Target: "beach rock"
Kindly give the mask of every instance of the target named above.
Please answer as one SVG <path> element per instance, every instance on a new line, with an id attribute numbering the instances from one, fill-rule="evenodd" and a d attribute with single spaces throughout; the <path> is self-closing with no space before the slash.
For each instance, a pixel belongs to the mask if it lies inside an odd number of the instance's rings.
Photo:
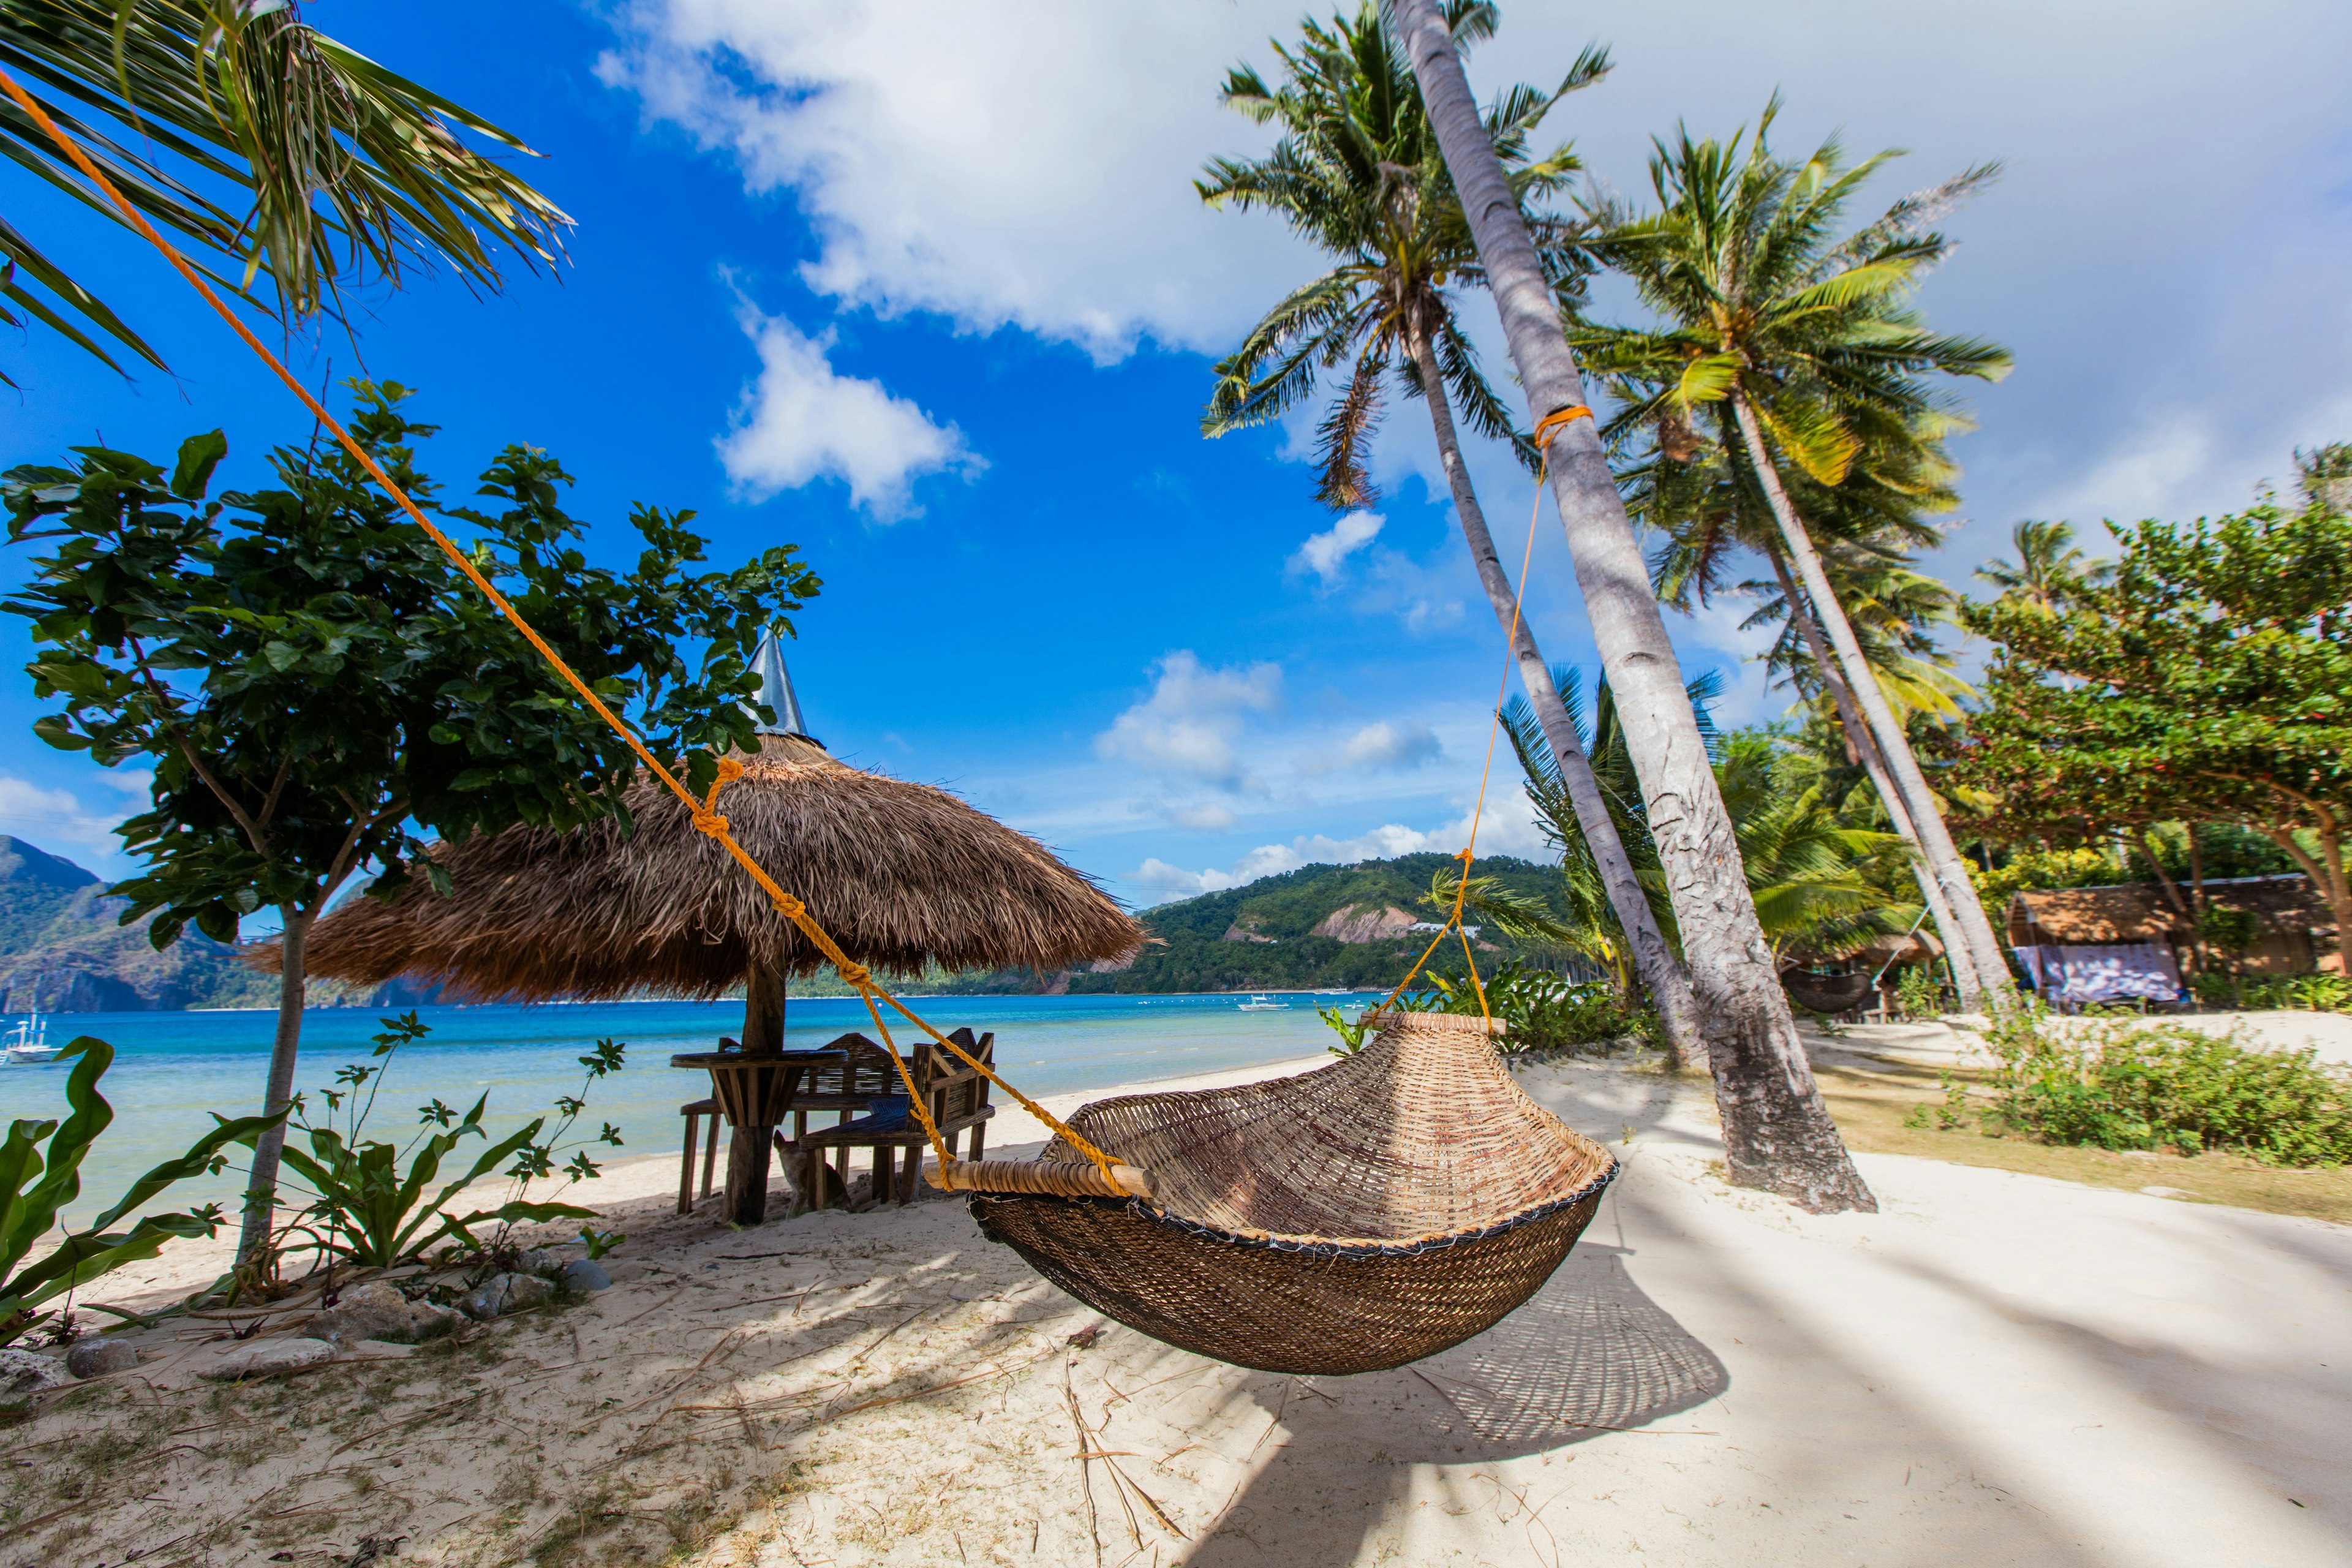
<path id="1" fill-rule="evenodd" d="M 139 1363 L 138 1352 L 130 1342 L 92 1338 L 78 1342 L 68 1351 L 65 1366 L 73 1378 L 87 1379 L 134 1369 Z"/>
<path id="2" fill-rule="evenodd" d="M 268 1339 L 238 1346 L 199 1370 L 199 1376 L 210 1381 L 229 1382 L 304 1368 L 333 1359 L 337 1348 L 324 1340 L 304 1337 Z"/>
<path id="3" fill-rule="evenodd" d="M 459 1321 L 458 1314 L 446 1308 L 408 1300 L 394 1285 L 374 1281 L 344 1294 L 336 1306 L 320 1314 L 310 1325 L 310 1334 L 342 1348 L 368 1340 L 409 1343 L 446 1331 Z"/>
<path id="4" fill-rule="evenodd" d="M 71 1380 L 65 1366 L 55 1358 L 15 1349 L 0 1349 L 0 1409 L 20 1405 L 32 1394 L 68 1385 Z"/>
<path id="5" fill-rule="evenodd" d="M 487 1321 L 541 1305 L 552 1298 L 555 1289 L 547 1281 L 529 1274 L 503 1273 L 492 1277 L 460 1300 L 457 1308 L 467 1315 L 478 1321 Z"/>
<path id="6" fill-rule="evenodd" d="M 603 1290 L 612 1286 L 613 1280 L 608 1271 L 598 1262 L 585 1258 L 570 1261 L 562 1268 L 560 1282 L 565 1289 L 581 1295 Z"/>

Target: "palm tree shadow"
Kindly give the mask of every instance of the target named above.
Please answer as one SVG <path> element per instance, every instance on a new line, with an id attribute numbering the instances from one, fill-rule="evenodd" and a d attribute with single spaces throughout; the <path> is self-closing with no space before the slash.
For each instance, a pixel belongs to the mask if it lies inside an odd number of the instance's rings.
<path id="1" fill-rule="evenodd" d="M 1625 1249 L 1584 1241 L 1544 1289 L 1499 1325 L 1416 1368 L 1445 1396 L 1477 1438 L 1512 1453 L 1554 1448 L 1607 1432 L 1632 1429 L 1704 1404 L 1726 1391 L 1729 1379 L 1722 1361 L 1643 1291 L 1624 1268 Z"/>

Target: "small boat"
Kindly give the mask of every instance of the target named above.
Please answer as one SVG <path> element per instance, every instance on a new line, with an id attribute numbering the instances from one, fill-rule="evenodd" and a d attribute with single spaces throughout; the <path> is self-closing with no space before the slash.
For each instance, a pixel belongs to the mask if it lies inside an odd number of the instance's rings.
<path id="1" fill-rule="evenodd" d="M 1272 1000 L 1265 994 L 1253 994 L 1247 1002 L 1239 1005 L 1238 1010 L 1246 1011 L 1285 1010 L 1290 1006 L 1290 1003 Z"/>
<path id="2" fill-rule="evenodd" d="M 61 1054 L 64 1047 L 49 1045 L 46 1038 L 47 1022 L 37 1012 L 19 1020 L 13 1032 L 0 1042 L 0 1059 L 13 1065 L 40 1065 L 55 1061 Z"/>

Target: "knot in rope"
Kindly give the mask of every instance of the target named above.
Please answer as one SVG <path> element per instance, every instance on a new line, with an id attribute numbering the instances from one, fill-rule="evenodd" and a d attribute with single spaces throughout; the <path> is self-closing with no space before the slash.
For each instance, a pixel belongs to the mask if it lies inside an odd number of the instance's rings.
<path id="1" fill-rule="evenodd" d="M 797 921 L 805 914 L 805 907 L 803 901 L 788 892 L 779 892 L 773 895 L 773 902 L 778 910 L 790 920 Z"/>
<path id="2" fill-rule="evenodd" d="M 1552 411 L 1542 418 L 1537 426 L 1533 439 L 1539 448 L 1547 447 L 1549 438 L 1561 427 L 1580 417 L 1592 417 L 1591 410 L 1588 406 L 1578 405 Z"/>
<path id="3" fill-rule="evenodd" d="M 698 831 L 714 838 L 722 838 L 730 831 L 730 823 L 727 817 L 710 809 L 705 808 L 693 811 L 691 817 L 692 825 Z"/>
<path id="4" fill-rule="evenodd" d="M 835 965 L 837 973 L 844 981 L 855 988 L 865 989 L 871 982 L 871 973 L 866 967 L 851 962 L 843 962 Z"/>

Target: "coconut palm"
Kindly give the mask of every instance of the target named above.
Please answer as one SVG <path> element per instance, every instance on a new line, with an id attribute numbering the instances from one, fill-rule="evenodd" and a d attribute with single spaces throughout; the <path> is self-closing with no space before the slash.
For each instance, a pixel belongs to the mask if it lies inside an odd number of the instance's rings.
<path id="1" fill-rule="evenodd" d="M 1740 847 L 1743 868 L 1765 938 L 1774 951 L 1843 956 L 1880 936 L 1903 930 L 1918 911 L 1890 902 L 1877 879 L 1904 851 L 1900 837 L 1843 823 L 1820 784 L 1787 788 L 1772 741 L 1756 733 L 1718 736 L 1707 710 L 1721 687 L 1712 672 L 1689 683 L 1688 689 Z M 1555 938 L 1593 962 L 1622 972 L 1622 941 L 1607 903 L 1599 899 L 1580 825 L 1569 808 L 1542 731 L 1524 701 L 1506 710 L 1505 724 L 1544 834 L 1561 852 L 1567 913 Z M 1655 907 L 1671 926 L 1671 905 L 1612 692 L 1605 679 L 1596 685 L 1590 731 L 1583 722 L 1577 671 L 1561 666 L 1553 678 L 1577 711 L 1579 731 Z"/>
<path id="2" fill-rule="evenodd" d="M 1780 533 L 1794 582 L 1801 586 L 1959 927 L 1983 993 L 1995 1003 L 2014 997 L 2003 954 L 1899 722 L 1876 680 L 1793 498 L 1784 468 L 1826 488 L 1840 487 L 1865 454 L 1903 451 L 1936 403 L 1930 376 L 2000 377 L 2011 361 L 1991 342 L 1930 332 L 1907 301 L 1921 271 L 1948 252 L 1948 240 L 1930 226 L 1937 216 L 1993 179 L 1998 166 L 1982 165 L 1903 201 L 1843 239 L 1835 235 L 1851 197 L 1894 153 L 1848 163 L 1833 140 L 1800 163 L 1776 157 L 1768 142 L 1778 99 L 1766 109 L 1753 139 L 1695 140 L 1685 132 L 1655 146 L 1650 171 L 1660 210 L 1641 217 L 1613 200 L 1591 203 L 1594 254 L 1628 277 L 1662 324 L 1651 329 L 1585 325 L 1572 334 L 1576 348 L 1618 384 L 1655 389 L 1616 416 L 1618 426 L 1709 425 L 1721 446 L 1743 452 Z"/>
<path id="3" fill-rule="evenodd" d="M 1780 1193 L 1816 1212 L 1875 1207 L 1822 1102 L 1738 864 L 1738 843 L 1683 687 L 1678 661 L 1599 435 L 1577 416 L 1588 399 L 1537 244 L 1467 83 L 1459 46 L 1435 0 L 1385 0 L 1460 199 L 1529 410 L 1538 427 L 1551 429 L 1547 468 L 1604 668 L 1621 701 L 1628 745 L 1654 826 L 1704 1028 L 1731 1182 Z"/>
<path id="4" fill-rule="evenodd" d="M 297 321 L 338 310 L 342 290 L 375 278 L 398 286 L 412 269 L 446 262 L 469 287 L 499 287 L 497 247 L 530 268 L 555 261 L 569 216 L 512 172 L 459 141 L 460 130 L 517 153 L 530 152 L 514 135 L 319 33 L 288 0 L 10 0 L 0 11 L 0 66 L 79 142 L 126 199 L 158 227 L 228 272 L 214 280 Z M 163 367 L 146 339 L 19 229 L 0 220 L 0 255 L 7 261 L 0 318 L 14 327 L 36 321 L 119 370 L 118 350 Z M 121 223 L 121 216 L 18 105 L 0 99 L 0 145 L 20 168 Z"/>
<path id="5" fill-rule="evenodd" d="M 2053 611 L 2064 607 L 2083 588 L 2102 585 L 2113 577 L 2113 563 L 2089 560 L 2073 542 L 2075 531 L 2068 522 L 2028 520 L 2015 524 L 2011 536 L 2018 557 L 2015 563 L 1996 556 L 1976 571 L 1975 576 L 2000 589 L 2004 597 L 2013 595 Z"/>
<path id="6" fill-rule="evenodd" d="M 1837 715 L 1849 752 L 1869 778 L 1890 824 L 1911 848 L 1912 871 L 1946 947 L 1962 1008 L 1980 1005 L 1981 989 L 1960 921 L 1929 866 L 1917 829 L 1807 598 L 1794 580 L 1780 531 L 1742 443 L 1710 440 L 1669 407 L 1654 434 L 1630 416 L 1633 408 L 1659 405 L 1655 385 L 1622 371 L 1609 380 L 1622 405 L 1610 427 L 1631 514 L 1664 536 L 1652 572 L 1661 599 L 1686 611 L 1727 590 L 1759 595 L 1765 600 L 1748 622 L 1782 620 L 1785 631 L 1773 651 L 1776 667 L 1791 669 L 1800 690 L 1826 697 Z M 1942 438 L 1958 421 L 1948 413 L 1928 412 L 1857 457 L 1839 485 L 1824 487 L 1799 469 L 1790 478 L 1817 536 L 1832 540 L 1823 567 L 1839 577 L 1838 599 L 1850 607 L 1868 594 L 1856 576 L 1905 584 L 1898 592 L 1916 613 L 1922 595 L 1933 596 L 1936 616 L 1948 608 L 1949 591 L 1907 568 L 1912 551 L 1939 543 L 1943 534 L 1925 515 L 1958 505 Z M 1903 617 L 1849 616 L 1875 679 L 1891 702 L 1942 710 L 1958 694 L 1929 658 L 1934 646 L 1915 623 L 1885 637 Z M 1741 581 L 1736 574 L 1755 555 L 1770 567 L 1770 582 Z"/>
<path id="7" fill-rule="evenodd" d="M 1339 262 L 1279 301 L 1216 369 L 1217 382 L 1202 425 L 1211 437 L 1268 422 L 1311 396 L 1328 375 L 1341 385 L 1318 430 L 1318 500 L 1338 511 L 1373 504 L 1369 445 L 1393 385 L 1424 400 L 1462 530 L 1493 610 L 1504 629 L 1593 843 L 1600 876 L 1631 934 L 1635 963 L 1659 1009 L 1670 1047 L 1679 1054 L 1701 1048 L 1687 979 L 1657 927 L 1581 758 L 1536 639 L 1521 616 L 1463 459 L 1455 410 L 1475 434 L 1534 451 L 1513 426 L 1456 319 L 1450 290 L 1482 283 L 1474 244 L 1409 70 L 1371 4 L 1349 16 L 1305 24 L 1297 45 L 1274 44 L 1283 72 L 1278 87 L 1247 66 L 1232 70 L 1221 96 L 1223 103 L 1283 133 L 1263 158 L 1212 161 L 1197 188 L 1210 205 L 1273 211 Z M 1584 53 L 1554 90 L 1517 86 L 1502 94 L 1486 117 L 1486 133 L 1521 208 L 1560 188 L 1578 163 L 1566 147 L 1536 157 L 1529 141 L 1550 107 L 1609 69 L 1604 53 Z M 1586 270 L 1568 221 L 1531 215 L 1549 289 L 1572 293 Z M 1465 46 L 1492 32 L 1496 11 L 1482 0 L 1451 0 L 1444 16 L 1452 37 Z"/>

